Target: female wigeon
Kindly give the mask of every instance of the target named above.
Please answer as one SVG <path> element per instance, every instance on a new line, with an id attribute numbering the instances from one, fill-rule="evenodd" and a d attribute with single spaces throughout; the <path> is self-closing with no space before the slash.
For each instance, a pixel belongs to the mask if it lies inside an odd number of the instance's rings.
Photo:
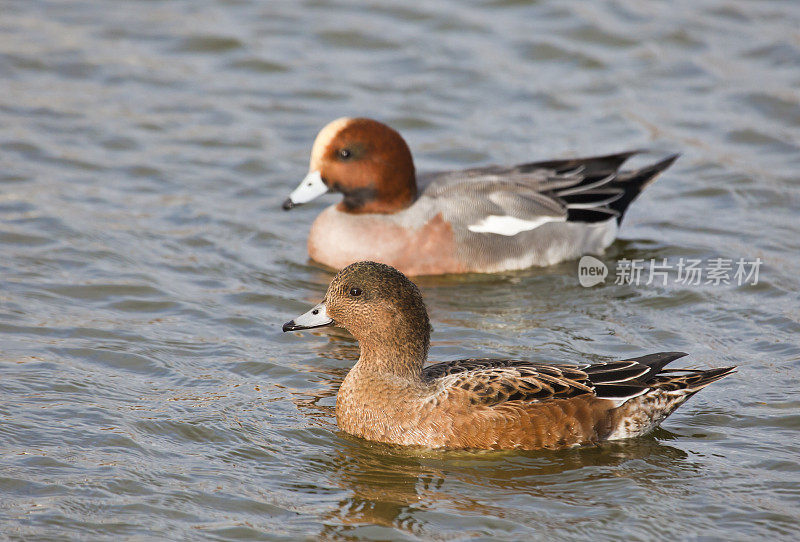
<path id="1" fill-rule="evenodd" d="M 429 348 L 430 324 L 419 289 L 395 268 L 372 262 L 359 262 L 342 269 L 331 282 L 323 302 L 282 327 L 285 332 L 337 324 L 344 327 L 359 341 L 362 354 L 345 379 L 338 393 L 336 408 L 337 423 L 342 430 L 357 436 L 381 442 L 438 448 L 519 449 L 562 448 L 635 437 L 648 433 L 697 391 L 734 371 L 734 367 L 703 370 L 665 370 L 666 364 L 686 354 L 678 352 L 664 352 L 622 361 L 595 364 L 561 365 L 507 359 L 466 359 L 424 366 Z"/>
<path id="2" fill-rule="evenodd" d="M 494 166 L 417 175 L 410 150 L 398 132 L 380 122 L 364 118 L 341 118 L 322 128 L 313 145 L 308 174 L 282 205 L 287 210 L 329 192 L 341 192 L 344 200 L 324 210 L 313 223 L 308 240 L 308 253 L 314 260 L 337 269 L 359 260 L 375 260 L 391 265 L 410 275 L 477 272 L 488 273 L 554 264 L 589 253 L 598 254 L 612 243 L 627 207 L 649 183 L 678 157 L 673 155 L 657 163 L 635 171 L 618 172 L 620 165 L 638 151 L 596 157 L 528 163 L 509 167 Z"/>

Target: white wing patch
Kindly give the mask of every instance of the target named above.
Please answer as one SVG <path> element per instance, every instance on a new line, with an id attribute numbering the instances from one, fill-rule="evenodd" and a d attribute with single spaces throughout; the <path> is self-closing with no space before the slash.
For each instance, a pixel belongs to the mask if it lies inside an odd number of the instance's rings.
<path id="1" fill-rule="evenodd" d="M 478 223 L 468 226 L 468 230 L 477 233 L 492 233 L 507 236 L 513 236 L 525 231 L 529 231 L 535 229 L 548 222 L 563 222 L 567 219 L 564 217 L 542 216 L 532 220 L 525 220 L 510 216 L 489 215 Z"/>

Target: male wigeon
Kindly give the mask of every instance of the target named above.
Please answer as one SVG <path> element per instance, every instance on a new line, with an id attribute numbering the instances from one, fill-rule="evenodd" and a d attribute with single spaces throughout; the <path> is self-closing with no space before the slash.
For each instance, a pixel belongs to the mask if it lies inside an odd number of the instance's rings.
<path id="1" fill-rule="evenodd" d="M 283 332 L 333 325 L 343 326 L 360 342 L 360 359 L 349 372 L 339 389 L 336 406 L 337 423 L 342 430 L 357 436 L 381 442 L 437 448 L 518 449 L 562 448 L 636 437 L 648 433 L 697 391 L 734 371 L 735 367 L 701 370 L 664 370 L 668 363 L 686 354 L 679 352 L 663 352 L 621 361 L 591 364 L 561 365 L 506 359 L 466 359 L 424 366 L 429 348 L 430 326 L 425 304 L 417 287 L 396 269 L 378 262 L 357 262 L 340 271 L 332 281 L 322 303 L 283 326 Z"/>
<path id="2" fill-rule="evenodd" d="M 639 170 L 619 172 L 620 165 L 638 151 L 595 157 L 534 162 L 508 167 L 493 166 L 417 175 L 410 150 L 398 132 L 379 122 L 365 118 L 340 118 L 323 127 L 312 146 L 309 172 L 283 205 L 286 211 L 328 192 L 341 192 L 343 201 L 324 210 L 313 223 L 308 240 L 308 253 L 314 260 L 337 269 L 359 260 L 375 260 L 391 265 L 410 275 L 478 272 L 487 273 L 550 265 L 588 253 L 599 254 L 612 243 L 627 207 L 656 176 L 672 164 L 677 154 Z"/>

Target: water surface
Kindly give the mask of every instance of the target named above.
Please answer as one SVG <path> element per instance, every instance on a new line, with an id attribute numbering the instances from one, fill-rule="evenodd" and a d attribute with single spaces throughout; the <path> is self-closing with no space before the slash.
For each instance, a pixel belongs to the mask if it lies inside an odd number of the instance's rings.
<path id="1" fill-rule="evenodd" d="M 800 519 L 800 280 L 797 171 L 800 164 L 800 10 L 796 3 L 779 1 L 444 1 L 426 5 L 358 1 L 260 2 L 246 0 L 113 2 L 27 0 L 0 5 L 0 517 L 5 538 L 26 540 L 217 539 L 561 540 L 566 539 L 797 539 Z M 596 448 L 551 452 L 461 453 L 409 450 L 361 441 L 338 432 L 333 415 L 336 389 L 358 354 L 356 342 L 340 330 L 282 335 L 279 326 L 320 299 L 332 274 L 307 260 L 304 242 L 313 217 L 333 198 L 284 213 L 279 206 L 306 171 L 311 142 L 321 126 L 341 115 L 366 115 L 388 122 L 405 134 L 421 171 L 646 148 L 658 153 L 681 152 L 683 157 L 631 207 L 618 242 L 601 258 L 613 269 L 604 286 L 580 288 L 574 263 L 499 275 L 420 279 L 435 330 L 431 358 L 438 361 L 478 355 L 511 356 L 559 362 L 618 359 L 660 350 L 691 351 L 688 367 L 740 365 L 739 373 L 706 389 L 674 414 L 653 437 Z M 614 285 L 615 261 L 718 258 L 764 260 L 757 285 Z"/>

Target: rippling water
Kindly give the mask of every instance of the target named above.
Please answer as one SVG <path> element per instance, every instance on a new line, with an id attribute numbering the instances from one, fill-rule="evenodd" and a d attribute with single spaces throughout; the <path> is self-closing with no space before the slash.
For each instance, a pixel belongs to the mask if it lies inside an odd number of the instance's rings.
<path id="1" fill-rule="evenodd" d="M 797 539 L 800 528 L 800 261 L 800 187 L 800 9 L 795 1 L 445 1 L 436 3 L 199 1 L 97 2 L 27 0 L 0 4 L 0 517 L 3 535 L 12 539 L 494 539 Z M 434 328 L 432 360 L 478 355 L 507 355 L 553 361 L 608 360 L 660 350 L 686 350 L 693 366 L 741 365 L 739 373 L 706 389 L 681 409 L 653 437 L 597 448 L 541 453 L 420 452 L 370 443 L 339 433 L 333 417 L 336 389 L 357 356 L 357 345 L 343 331 L 282 335 L 279 325 L 319 300 L 332 274 L 307 261 L 307 229 L 325 202 L 282 213 L 279 205 L 304 174 L 316 130 L 342 114 L 381 118 L 404 133 L 421 169 L 453 168 L 641 148 L 684 155 L 632 208 L 617 242 L 603 259 L 612 269 L 617 259 L 762 258 L 758 285 L 616 285 L 580 288 L 574 262 L 507 275 L 421 278 Z"/>

